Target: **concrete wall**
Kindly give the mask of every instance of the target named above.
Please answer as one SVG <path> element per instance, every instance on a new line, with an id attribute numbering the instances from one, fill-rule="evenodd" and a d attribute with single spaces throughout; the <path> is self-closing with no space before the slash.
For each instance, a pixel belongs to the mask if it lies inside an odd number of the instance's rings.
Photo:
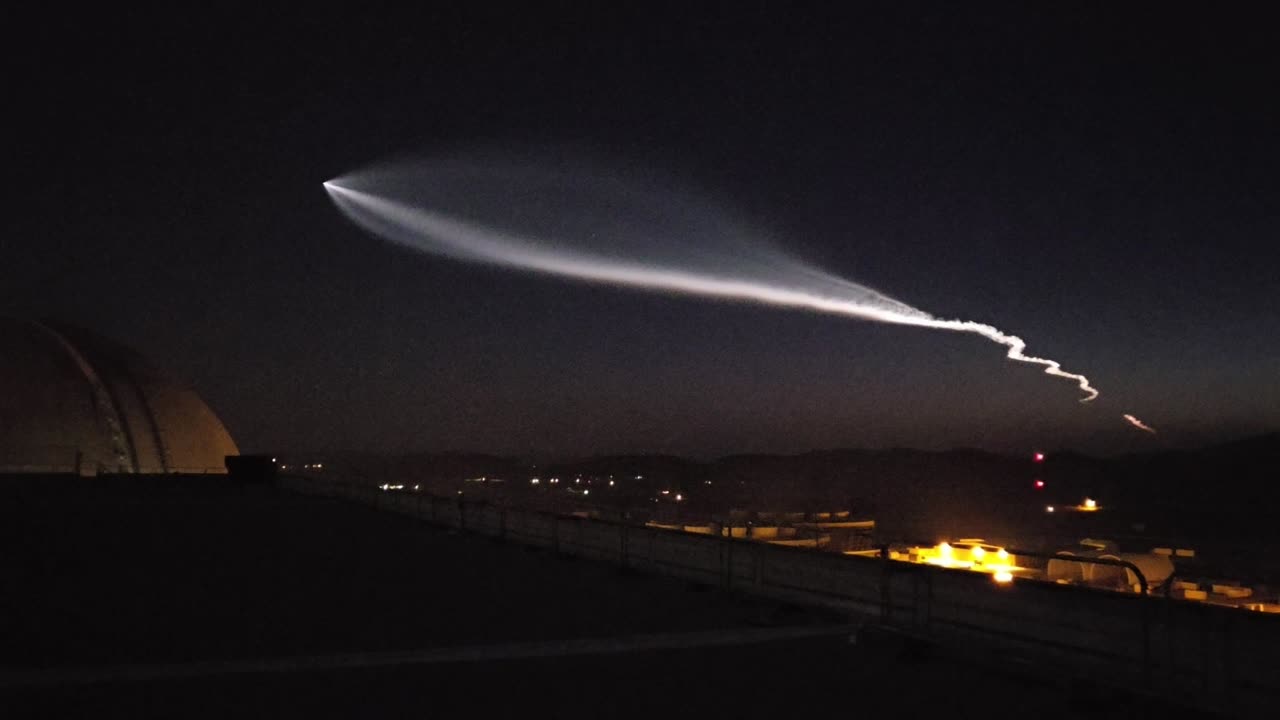
<path id="1" fill-rule="evenodd" d="M 783 547 L 761 542 L 514 509 L 412 493 L 394 492 L 317 478 L 286 477 L 280 481 L 287 487 L 305 493 L 351 500 L 442 525 L 652 572 L 780 599 L 830 607 L 873 618 L 904 632 L 972 652 L 982 651 L 1024 658 L 1041 673 L 1091 677 L 1231 712 L 1273 710 L 1280 698 L 1280 617 L 1233 608 L 1025 580 L 997 585 L 989 575 L 925 565 Z"/>

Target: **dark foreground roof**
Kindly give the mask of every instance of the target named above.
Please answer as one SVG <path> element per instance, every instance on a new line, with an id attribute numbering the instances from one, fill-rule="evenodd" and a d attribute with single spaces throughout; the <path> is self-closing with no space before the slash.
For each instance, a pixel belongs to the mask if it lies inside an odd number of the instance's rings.
<path id="1" fill-rule="evenodd" d="M 1147 700 L 1085 692 L 1072 697 L 1031 668 L 1015 673 L 910 651 L 897 643 L 849 643 L 848 618 L 778 604 L 431 528 L 408 518 L 266 488 L 180 478 L 148 481 L 66 480 L 55 485 L 12 483 L 0 489 L 0 535 L 7 552 L 0 625 L 0 707 L 6 716 L 295 717 L 526 713 L 542 709 L 557 717 L 629 717 L 890 711 L 904 717 L 943 713 L 1070 717 L 1132 716 L 1150 708 Z"/>

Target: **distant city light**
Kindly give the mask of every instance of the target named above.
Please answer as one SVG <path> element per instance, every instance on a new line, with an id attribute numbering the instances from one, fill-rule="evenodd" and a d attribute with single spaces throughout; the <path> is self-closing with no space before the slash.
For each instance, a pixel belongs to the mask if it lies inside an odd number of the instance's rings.
<path id="1" fill-rule="evenodd" d="M 582 492 L 583 495 L 589 495 L 590 491 L 589 489 L 584 489 Z"/>
<path id="2" fill-rule="evenodd" d="M 611 487 L 615 485 L 615 482 L 612 480 L 610 480 L 608 484 Z"/>
<path id="3" fill-rule="evenodd" d="M 537 485 L 540 483 L 540 479 L 535 477 L 530 480 L 531 485 Z"/>
<path id="4" fill-rule="evenodd" d="M 675 496 L 675 500 L 678 501 L 682 501 L 684 497 L 680 494 L 676 494 Z"/>
<path id="5" fill-rule="evenodd" d="M 661 489 L 660 494 L 665 495 L 669 495 L 671 491 L 667 490 L 662 490 Z"/>
<path id="6" fill-rule="evenodd" d="M 1097 510 L 1097 504 L 1095 500 L 1091 498 L 1085 498 L 1084 503 L 1084 509 L 1089 510 Z"/>
<path id="7" fill-rule="evenodd" d="M 1050 505 L 1046 507 L 1046 512 L 1049 513 L 1054 513 L 1056 508 L 1052 505 Z"/>
<path id="8" fill-rule="evenodd" d="M 1035 452 L 1033 458 L 1035 462 L 1039 463 L 1044 461 L 1045 457 L 1044 453 L 1040 452 Z"/>
<path id="9" fill-rule="evenodd" d="M 1045 487 L 1045 483 L 1042 479 L 1038 479 L 1034 481 L 1035 488 L 1042 489 Z"/>

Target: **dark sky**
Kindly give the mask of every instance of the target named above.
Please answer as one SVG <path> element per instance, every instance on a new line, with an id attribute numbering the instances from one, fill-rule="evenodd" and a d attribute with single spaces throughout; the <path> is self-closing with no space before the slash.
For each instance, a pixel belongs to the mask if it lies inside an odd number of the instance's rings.
<path id="1" fill-rule="evenodd" d="M 1116 15 L 1111 5 L 1069 4 L 1051 12 L 1008 6 L 877 4 L 833 13 L 741 3 L 696 13 L 653 5 L 552 11 L 454 2 L 450 8 L 397 18 L 379 12 L 267 14 L 8 17 L 6 100 L 11 183 L 0 246 L 0 312 L 58 318 L 117 337 L 191 380 L 219 412 L 244 450 L 477 450 L 548 455 L 647 450 L 696 454 L 833 447 L 1073 447 L 1101 453 L 1189 445 L 1280 427 L 1280 141 L 1273 27 L 1256 16 L 1155 11 Z M 1025 337 L 1032 351 L 1089 375 L 1103 397 L 1082 407 L 1071 384 L 1003 360 L 1000 348 L 979 338 L 574 283 L 415 255 L 363 234 L 332 208 L 321 182 L 390 155 L 491 145 L 582 146 L 687 182 L 809 260 L 938 315 L 983 321 Z M 1131 412 L 1162 431 L 1155 439 L 1124 426 L 1119 414 Z"/>

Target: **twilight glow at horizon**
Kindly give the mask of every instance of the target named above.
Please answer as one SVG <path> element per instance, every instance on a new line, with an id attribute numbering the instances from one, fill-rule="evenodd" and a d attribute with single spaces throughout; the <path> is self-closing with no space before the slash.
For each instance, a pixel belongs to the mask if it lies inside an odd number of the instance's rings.
<path id="1" fill-rule="evenodd" d="M 1100 395 L 1084 375 L 1063 370 L 1058 361 L 1025 354 L 1025 341 L 985 323 L 939 318 L 868 287 L 814 268 L 750 237 L 731 220 L 666 191 L 650 191 L 620 182 L 615 178 L 562 173 L 535 166 L 496 166 L 472 163 L 392 166 L 328 181 L 324 185 L 334 203 L 355 224 L 381 238 L 424 253 L 585 281 L 805 310 L 878 322 L 976 334 L 1005 347 L 1008 359 L 1043 366 L 1045 374 L 1073 381 L 1089 403 Z"/>

